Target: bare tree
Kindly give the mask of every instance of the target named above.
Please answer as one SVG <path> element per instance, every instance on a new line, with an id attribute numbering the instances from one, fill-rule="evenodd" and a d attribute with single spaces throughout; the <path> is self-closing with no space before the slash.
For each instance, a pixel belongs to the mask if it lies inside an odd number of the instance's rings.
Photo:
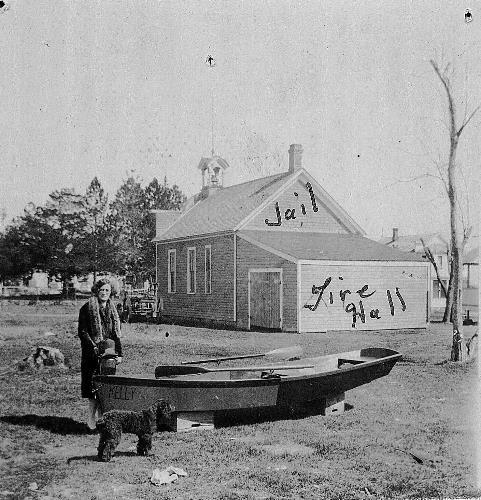
<path id="1" fill-rule="evenodd" d="M 459 125 L 451 80 L 453 73 L 449 63 L 442 70 L 435 61 L 431 60 L 431 65 L 442 84 L 446 94 L 448 106 L 449 128 L 449 137 L 450 143 L 447 170 L 447 193 L 450 207 L 451 257 L 452 307 L 452 314 L 453 334 L 451 354 L 451 361 L 464 361 L 466 357 L 466 344 L 463 337 L 462 328 L 462 281 L 463 251 L 472 229 L 463 224 L 463 232 L 460 228 L 460 223 L 462 216 L 459 204 L 458 167 L 456 160 L 457 149 L 461 135 L 480 107 L 476 107 L 468 116 L 466 111 Z"/>
<path id="2" fill-rule="evenodd" d="M 424 253 L 432 265 L 435 271 L 438 283 L 442 290 L 446 299 L 446 303 L 444 312 L 443 317 L 443 322 L 449 321 L 451 316 L 452 302 L 452 287 L 451 272 L 450 275 L 449 282 L 447 288 L 445 283 L 442 279 L 438 264 L 433 253 L 431 248 L 426 244 L 423 238 L 421 238 L 421 242 L 423 246 Z M 449 244 L 447 245 L 446 254 L 448 257 L 448 261 L 450 258 Z M 449 264 L 449 268 L 451 268 L 450 263 Z"/>

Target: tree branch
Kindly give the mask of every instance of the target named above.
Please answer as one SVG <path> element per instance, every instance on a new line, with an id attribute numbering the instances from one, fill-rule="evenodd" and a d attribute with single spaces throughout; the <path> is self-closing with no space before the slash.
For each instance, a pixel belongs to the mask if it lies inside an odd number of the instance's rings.
<path id="1" fill-rule="evenodd" d="M 468 124 L 474 116 L 479 109 L 481 108 L 481 104 L 477 106 L 466 120 L 465 120 L 460 128 L 457 133 L 458 139 L 461 134 L 463 130 Z"/>
<path id="2" fill-rule="evenodd" d="M 470 227 L 464 228 L 463 233 L 462 249 L 464 253 L 465 244 L 466 245 L 470 237 L 473 228 L 472 226 L 468 226 Z"/>
<path id="3" fill-rule="evenodd" d="M 433 266 L 435 270 L 437 279 L 446 297 L 447 297 L 447 289 L 443 281 L 440 277 L 440 275 L 438 267 L 433 254 L 431 250 L 425 243 L 423 238 L 421 238 L 421 242 L 423 246 L 424 251 L 428 259 L 431 263 Z"/>
<path id="4" fill-rule="evenodd" d="M 426 178 L 431 177 L 429 178 L 433 178 L 443 181 L 442 177 L 427 173 L 411 178 L 407 179 L 399 179 L 395 182 L 384 187 L 388 188 L 394 186 L 399 183 L 407 183 Z"/>
<path id="5" fill-rule="evenodd" d="M 450 134 L 452 139 L 457 134 L 456 127 L 455 119 L 456 111 L 454 102 L 452 97 L 451 86 L 449 78 L 447 74 L 450 65 L 448 62 L 442 74 L 438 66 L 434 60 L 430 60 L 431 65 L 436 73 L 445 89 L 447 96 L 449 109 L 451 130 Z"/>
<path id="6" fill-rule="evenodd" d="M 443 174 L 443 172 L 440 165 L 441 162 L 439 160 L 439 162 L 433 159 L 431 159 L 432 164 L 433 163 L 437 170 L 439 175 L 439 178 L 442 182 L 444 186 L 447 195 L 449 192 L 449 188 L 447 180 Z"/>

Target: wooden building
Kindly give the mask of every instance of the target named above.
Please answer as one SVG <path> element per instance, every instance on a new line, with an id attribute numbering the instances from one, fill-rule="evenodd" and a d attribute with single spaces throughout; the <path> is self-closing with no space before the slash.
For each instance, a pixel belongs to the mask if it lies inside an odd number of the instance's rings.
<path id="1" fill-rule="evenodd" d="M 473 236 L 470 241 L 463 257 L 463 289 L 462 293 L 463 315 L 467 322 L 473 321 L 477 323 L 479 322 L 479 304 L 480 300 L 479 289 L 479 236 Z"/>
<path id="2" fill-rule="evenodd" d="M 378 242 L 394 248 L 406 252 L 416 253 L 424 259 L 428 261 L 425 250 L 424 245 L 429 248 L 435 260 L 439 276 L 439 281 L 434 266 L 430 263 L 430 272 L 429 293 L 431 300 L 430 304 L 431 314 L 437 317 L 443 312 L 446 304 L 446 296 L 443 290 L 443 285 L 447 289 L 449 278 L 449 243 L 447 239 L 439 233 L 420 234 L 412 235 L 399 235 L 398 228 L 393 228 L 392 236 L 381 238 Z"/>
<path id="3" fill-rule="evenodd" d="M 222 178 L 228 164 L 221 157 L 203 158 L 199 165 L 203 180 L 201 192 L 189 200 L 182 212 L 156 211 L 156 233 L 157 279 L 162 321 L 191 322 L 243 329 L 270 329 L 294 332 L 314 332 L 327 330 L 425 328 L 429 312 L 428 282 L 429 266 L 421 257 L 396 250 L 366 238 L 362 229 L 329 195 L 302 166 L 302 146 L 292 144 L 289 151 L 289 171 L 224 188 Z"/>

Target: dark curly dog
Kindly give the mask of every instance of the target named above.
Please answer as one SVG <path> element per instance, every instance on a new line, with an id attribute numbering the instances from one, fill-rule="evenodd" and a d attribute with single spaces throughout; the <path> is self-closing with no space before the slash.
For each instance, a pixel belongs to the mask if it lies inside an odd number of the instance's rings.
<path id="1" fill-rule="evenodd" d="M 172 413 L 173 409 L 169 403 L 163 400 L 159 400 L 149 408 L 140 412 L 121 410 L 113 410 L 107 411 L 97 423 L 97 428 L 100 435 L 98 449 L 98 459 L 101 461 L 110 461 L 114 455 L 115 450 L 120 443 L 122 432 L 137 434 L 138 438 L 137 451 L 137 455 L 147 455 L 152 447 L 152 437 L 155 431 L 169 429 L 171 425 Z"/>

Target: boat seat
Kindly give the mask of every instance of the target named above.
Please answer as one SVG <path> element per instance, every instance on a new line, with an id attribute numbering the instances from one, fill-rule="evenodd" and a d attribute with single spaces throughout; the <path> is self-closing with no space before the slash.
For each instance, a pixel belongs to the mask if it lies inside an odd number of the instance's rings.
<path id="1" fill-rule="evenodd" d="M 355 365 L 364 363 L 372 360 L 374 359 L 370 357 L 366 357 L 361 356 L 354 358 L 338 358 L 338 368 L 345 364 L 351 364 Z"/>
<path id="2" fill-rule="evenodd" d="M 264 379 L 280 379 L 280 378 L 289 376 L 289 374 L 288 373 L 269 371 L 262 371 L 261 374 L 261 378 Z"/>

